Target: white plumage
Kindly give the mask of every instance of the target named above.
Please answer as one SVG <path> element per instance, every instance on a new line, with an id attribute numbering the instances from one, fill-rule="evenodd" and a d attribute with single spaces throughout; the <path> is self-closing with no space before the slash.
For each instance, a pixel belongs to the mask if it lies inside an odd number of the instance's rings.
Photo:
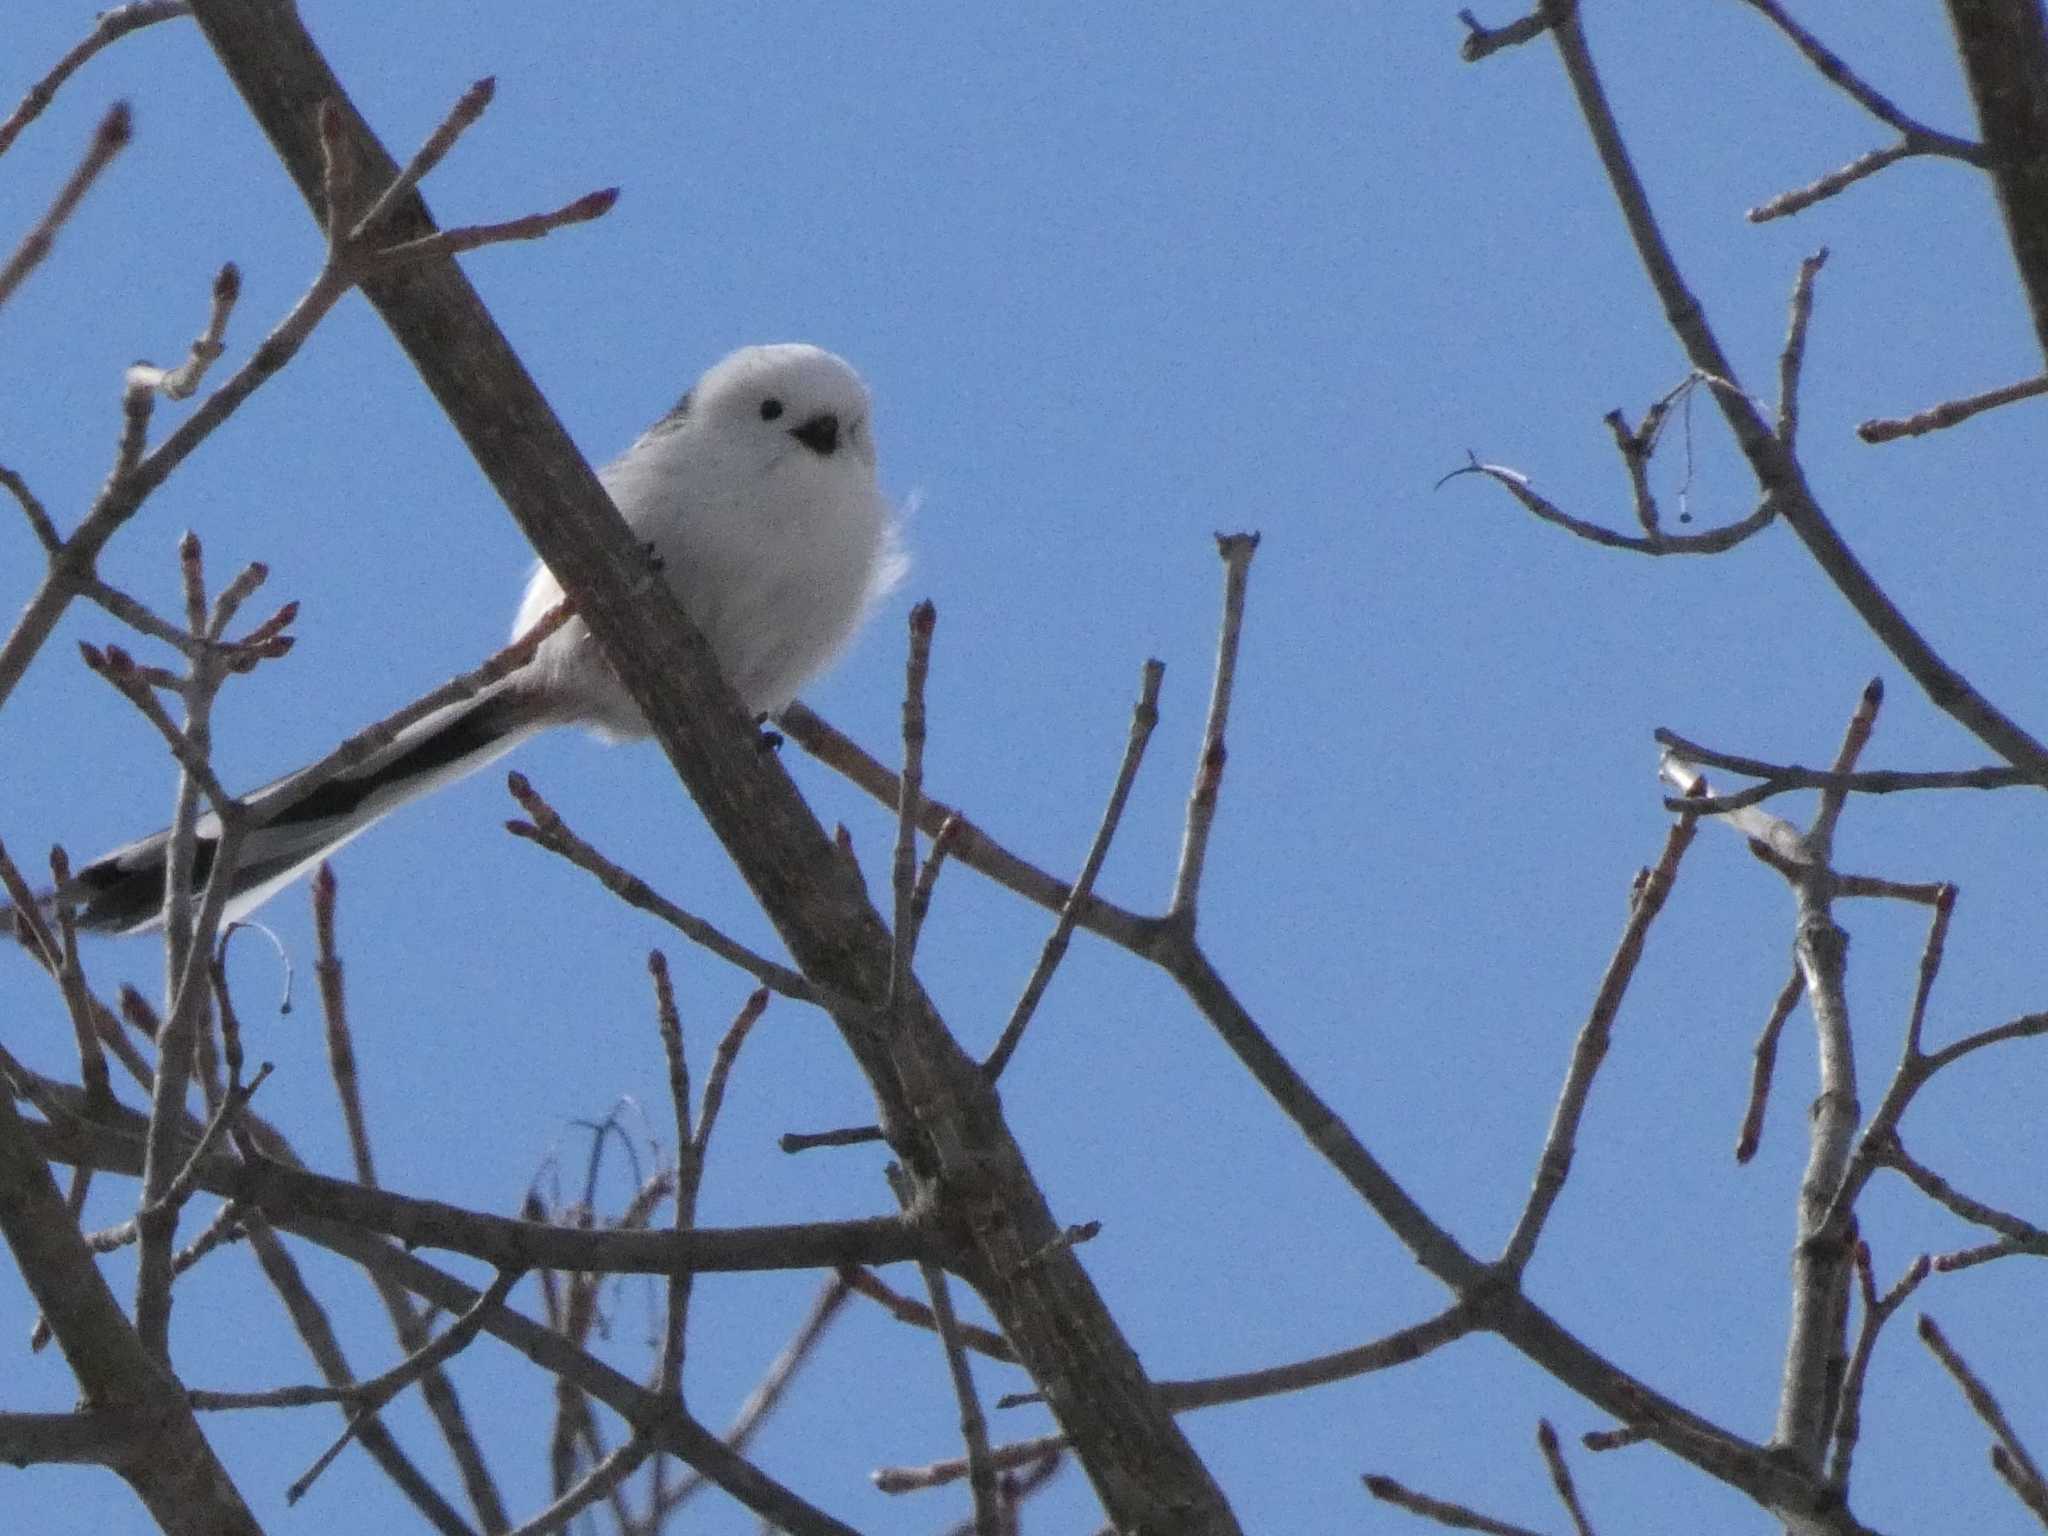
<path id="1" fill-rule="evenodd" d="M 744 348 L 713 366 L 677 407 L 599 475 L 631 529 L 649 543 L 680 602 L 706 636 L 735 691 L 755 713 L 774 714 L 839 653 L 875 598 L 898 580 L 903 566 L 891 514 L 878 489 L 866 386 L 843 360 L 811 345 L 787 344 Z M 573 707 L 571 718 L 622 740 L 647 734 L 638 713 L 591 645 L 580 622 L 572 622 L 542 645 L 529 684 Z M 530 581 L 513 628 L 515 638 L 562 599 L 559 584 L 543 565 Z"/>

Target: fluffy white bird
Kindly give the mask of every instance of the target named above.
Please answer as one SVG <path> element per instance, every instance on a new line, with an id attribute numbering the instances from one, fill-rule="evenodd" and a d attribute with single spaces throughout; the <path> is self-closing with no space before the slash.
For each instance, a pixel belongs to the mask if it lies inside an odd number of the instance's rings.
<path id="1" fill-rule="evenodd" d="M 867 389 L 846 361 L 813 345 L 783 344 L 743 348 L 715 364 L 666 416 L 598 477 L 708 641 L 728 681 L 751 711 L 772 716 L 831 662 L 904 568 L 894 520 L 878 488 Z M 573 619 L 545 640 L 530 663 L 475 698 L 424 719 L 355 771 L 302 791 L 288 775 L 246 797 L 254 824 L 243 840 L 227 916 L 240 917 L 399 806 L 487 764 L 539 729 L 576 723 L 612 741 L 645 737 L 647 725 L 580 620 Z M 140 932 L 161 920 L 168 833 L 159 833 L 110 853 L 77 872 L 68 890 L 84 927 L 111 932 Z M 560 584 L 543 565 L 529 580 L 512 632 L 516 639 L 562 599 Z M 218 825 L 210 816 L 201 822 L 194 883 L 209 875 Z"/>

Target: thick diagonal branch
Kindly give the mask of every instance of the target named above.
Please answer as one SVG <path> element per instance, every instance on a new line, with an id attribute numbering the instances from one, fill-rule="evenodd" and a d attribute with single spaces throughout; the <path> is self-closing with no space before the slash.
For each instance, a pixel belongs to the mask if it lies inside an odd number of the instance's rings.
<path id="1" fill-rule="evenodd" d="M 752 723 L 720 676 L 706 643 L 659 580 L 459 269 L 444 257 L 369 276 L 362 287 L 542 558 L 562 583 L 706 818 L 803 971 L 870 1008 L 887 994 L 890 948 L 885 926 L 778 762 L 759 750 Z M 876 1094 L 881 1120 L 918 1187 L 921 1217 L 952 1250 L 952 1265 L 972 1278 L 1041 1387 L 1118 1528 L 1223 1533 L 1238 1529 L 1222 1495 L 1148 1382 L 1134 1353 L 1071 1250 L 1051 1246 L 1059 1232 L 990 1088 L 915 987 L 883 1032 L 866 1015 L 834 1018 Z M 318 109 L 332 101 L 366 180 L 379 185 L 398 169 L 367 129 L 294 14 L 274 0 L 194 0 L 194 16 L 304 196 L 321 212 Z M 433 232 L 425 206 L 414 196 L 393 212 L 392 238 Z"/>
<path id="2" fill-rule="evenodd" d="M 1948 0 L 1947 8 L 1978 119 L 1981 139 L 2039 344 L 2048 356 L 2048 21 L 2038 0 Z"/>

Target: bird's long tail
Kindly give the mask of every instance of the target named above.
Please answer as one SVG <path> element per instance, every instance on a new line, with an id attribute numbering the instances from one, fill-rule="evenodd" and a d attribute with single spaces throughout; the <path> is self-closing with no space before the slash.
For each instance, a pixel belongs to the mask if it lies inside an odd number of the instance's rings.
<path id="1" fill-rule="evenodd" d="M 400 733 L 389 746 L 349 772 L 308 785 L 304 772 L 283 777 L 244 798 L 252 820 L 241 841 L 225 914 L 228 921 L 242 917 L 314 864 L 407 802 L 487 764 L 540 726 L 529 703 L 516 691 L 500 688 L 431 715 Z M 79 927 L 109 933 L 141 933 L 162 921 L 169 835 L 167 830 L 112 851 L 75 872 L 64 894 L 75 904 Z M 194 889 L 202 889 L 211 875 L 218 846 L 219 823 L 211 813 L 199 821 L 192 876 Z M 0 932 L 15 931 L 12 909 L 0 904 Z M 54 902 L 54 892 L 40 898 L 46 909 Z"/>

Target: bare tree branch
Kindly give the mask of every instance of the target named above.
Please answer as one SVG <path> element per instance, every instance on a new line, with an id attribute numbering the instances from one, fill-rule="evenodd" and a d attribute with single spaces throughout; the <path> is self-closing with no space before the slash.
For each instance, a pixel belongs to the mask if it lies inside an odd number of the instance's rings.
<path id="1" fill-rule="evenodd" d="M 1858 437 L 1869 443 L 1887 442 L 1949 428 L 1986 411 L 2048 393 L 2048 373 L 1989 391 L 1942 403 L 1901 419 L 1876 418 L 1864 421 L 1857 428 Z"/>
<path id="2" fill-rule="evenodd" d="M 0 1229 L 32 1296 L 52 1327 L 73 1373 L 97 1411 L 129 1426 L 134 1452 L 112 1462 L 168 1536 L 256 1536 L 259 1526 L 207 1442 L 173 1381 L 124 1315 L 89 1253 L 44 1161 L 7 1092 L 0 1092 Z"/>
<path id="3" fill-rule="evenodd" d="M 1067 949 L 1119 825 L 1149 738 L 1158 721 L 1157 700 L 1164 673 L 1163 662 L 1147 661 L 1122 762 L 1096 834 L 1075 881 L 1060 909 L 1058 921 L 1041 951 L 1040 957 L 983 1068 L 991 1081 L 1000 1077 Z M 955 817 L 946 826 L 957 830 L 959 823 Z"/>
<path id="4" fill-rule="evenodd" d="M 1870 1360 L 1883 1327 L 1933 1269 L 1926 1255 L 1918 1257 L 1895 1284 L 1881 1297 L 1876 1293 L 1868 1243 L 1857 1244 L 1856 1264 L 1863 1305 L 1862 1321 L 1845 1376 L 1840 1405 L 1833 1430 L 1833 1450 L 1829 1475 L 1832 1485 L 1846 1492 L 1861 1427 L 1861 1404 Z"/>
<path id="5" fill-rule="evenodd" d="M 0 307 L 4 305 L 30 273 L 49 255 L 57 236 L 87 192 L 132 137 L 132 118 L 126 103 L 116 103 L 102 119 L 78 165 L 42 217 L 5 261 L 0 263 Z"/>
<path id="6" fill-rule="evenodd" d="M 6 120 L 0 123 L 0 154 L 5 154 L 23 130 L 49 106 L 59 89 L 96 54 L 132 31 L 190 13 L 185 0 L 135 0 L 100 13 L 91 31 L 32 86 Z"/>
<path id="7" fill-rule="evenodd" d="M 2017 271 L 2032 316 L 2037 343 L 2048 356 L 2048 151 L 2048 103 L 2041 86 L 2048 78 L 2048 25 L 2036 0 L 1947 0 L 1947 9 L 1977 116 L 1984 156 L 2004 217 Z"/>
<path id="8" fill-rule="evenodd" d="M 1632 891 L 1627 924 L 1575 1045 L 1569 1070 L 1538 1165 L 1530 1196 L 1499 1260 L 1505 1270 L 1519 1276 L 1534 1255 L 1544 1224 L 1563 1188 L 1574 1158 L 1577 1133 L 1591 1093 L 1594 1078 L 1609 1049 L 1614 1022 L 1641 958 L 1649 930 L 1667 900 L 1681 860 L 1697 831 L 1697 818 L 1684 814 L 1668 834 L 1664 851 L 1648 875 Z"/>
<path id="9" fill-rule="evenodd" d="M 1491 1518 L 1465 1506 L 1419 1493 L 1382 1474 L 1365 1474 L 1362 1480 L 1367 1490 L 1374 1498 L 1451 1529 L 1480 1531 L 1490 1536 L 1539 1536 L 1528 1528 Z"/>
<path id="10" fill-rule="evenodd" d="M 1872 116 L 1907 137 L 1923 136 L 1946 141 L 1954 155 L 1981 166 L 1985 157 L 1981 146 L 1940 134 L 1906 115 L 1887 97 L 1868 84 L 1838 56 L 1795 19 L 1775 0 L 1744 0 L 1780 30 L 1823 77 L 1850 96 Z"/>
<path id="11" fill-rule="evenodd" d="M 1992 703 L 1922 638 L 1837 532 L 1807 484 L 1802 467 L 1740 386 L 1738 376 L 1680 271 L 1658 223 L 1599 78 L 1573 0 L 1542 0 L 1537 12 L 1544 19 L 1644 269 L 1693 367 L 1705 376 L 1762 493 L 1764 503 L 1785 519 L 1831 582 L 1932 701 L 2009 762 L 2048 784 L 2048 750 Z M 2043 273 L 2048 273 L 2048 189 L 2033 204 L 2039 211 Z M 1999 5 L 2028 10 L 2031 0 L 1951 0 L 1952 9 Z M 2048 285 L 2035 311 L 2044 340 L 2048 344 Z M 1986 149 L 1996 158 L 2002 147 L 1987 130 Z M 2013 95 L 2025 97 L 2025 88 L 2014 82 Z"/>
<path id="12" fill-rule="evenodd" d="M 1949 1372 L 1973 1409 L 1990 1430 L 2012 1469 L 2009 1480 L 2036 1493 L 2027 1500 L 2030 1505 L 2048 1502 L 2048 1482 L 2007 1418 L 1995 1395 L 1948 1341 L 1931 1316 L 1922 1313 L 1917 1327 L 1921 1340 Z"/>

